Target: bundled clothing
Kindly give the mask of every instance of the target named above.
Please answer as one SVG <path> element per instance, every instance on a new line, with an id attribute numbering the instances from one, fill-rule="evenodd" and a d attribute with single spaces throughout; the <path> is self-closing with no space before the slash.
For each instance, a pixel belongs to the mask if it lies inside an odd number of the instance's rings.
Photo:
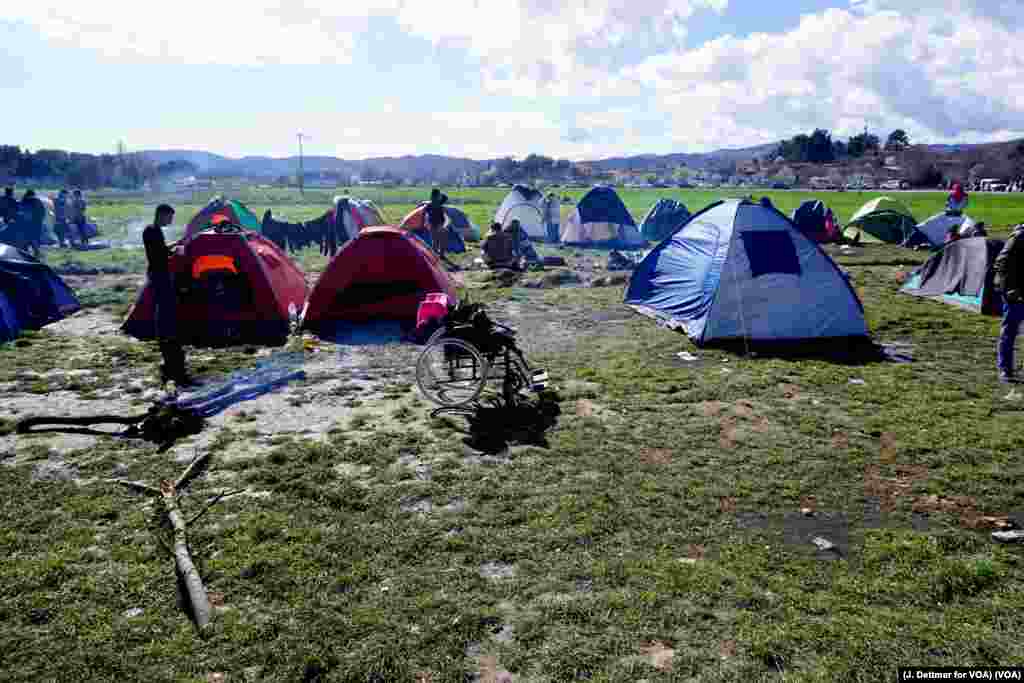
<path id="1" fill-rule="evenodd" d="M 337 221 L 338 211 L 331 209 L 319 218 L 307 222 L 293 223 L 275 220 L 269 210 L 264 214 L 262 225 L 262 235 L 283 250 L 295 252 L 315 244 L 322 255 L 333 257 L 341 247 L 350 239 L 343 221 Z"/>

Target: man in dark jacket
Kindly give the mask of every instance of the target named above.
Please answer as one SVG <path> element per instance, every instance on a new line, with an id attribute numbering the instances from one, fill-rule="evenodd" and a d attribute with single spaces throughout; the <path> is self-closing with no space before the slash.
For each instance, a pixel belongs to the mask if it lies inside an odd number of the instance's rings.
<path id="1" fill-rule="evenodd" d="M 447 195 L 442 194 L 439 189 L 434 188 L 431 193 L 431 198 L 425 209 L 427 227 L 431 237 L 432 245 L 435 251 L 442 260 L 446 259 L 448 235 L 447 214 L 443 206 L 448 200 Z"/>
<path id="2" fill-rule="evenodd" d="M 155 312 L 156 334 L 163 359 L 161 370 L 162 382 L 173 381 L 180 386 L 189 386 L 195 384 L 186 374 L 184 350 L 178 338 L 177 327 L 177 301 L 169 265 L 169 260 L 173 252 L 166 243 L 163 228 L 172 224 L 174 217 L 174 210 L 170 205 L 162 204 L 156 208 L 154 223 L 144 229 L 142 237 L 148 264 L 148 278 L 156 301 Z"/>
<path id="3" fill-rule="evenodd" d="M 997 362 L 1000 383 L 1016 383 L 1014 357 L 1014 349 L 1017 335 L 1024 318 L 1024 244 L 1024 223 L 1016 227 L 1000 253 L 995 260 L 993 267 L 995 288 L 1002 292 L 1005 304 L 997 351 Z"/>
<path id="4" fill-rule="evenodd" d="M 18 202 L 14 195 L 14 189 L 11 187 L 5 187 L 3 198 L 0 198 L 0 219 L 6 223 L 11 224 L 16 220 L 18 212 Z"/>
<path id="5" fill-rule="evenodd" d="M 19 210 L 18 224 L 20 224 L 21 240 L 24 245 L 23 249 L 31 253 L 37 258 L 41 257 L 41 244 L 43 236 L 44 224 L 47 211 L 45 206 L 37 196 L 34 190 L 30 189 L 24 193 Z"/>

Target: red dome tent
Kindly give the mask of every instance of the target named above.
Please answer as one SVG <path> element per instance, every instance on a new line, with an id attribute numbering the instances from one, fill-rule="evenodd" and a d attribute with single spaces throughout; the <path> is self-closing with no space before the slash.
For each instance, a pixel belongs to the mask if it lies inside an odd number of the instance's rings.
<path id="1" fill-rule="evenodd" d="M 384 319 L 415 322 L 418 307 L 428 293 L 445 293 L 453 303 L 456 299 L 455 286 L 437 258 L 421 240 L 402 230 L 390 227 L 366 227 L 336 255 L 321 276 L 310 295 L 303 323 L 304 328 L 318 332 L 338 322 L 362 322 Z"/>
<path id="2" fill-rule="evenodd" d="M 289 332 L 290 309 L 297 314 L 301 311 L 307 292 L 304 272 L 270 241 L 253 232 L 210 229 L 194 235 L 170 262 L 178 297 L 178 332 L 184 344 L 212 347 L 239 344 L 257 344 L 278 345 L 285 343 Z M 123 332 L 142 340 L 155 339 L 154 296 L 148 284 L 142 291 L 122 326 Z"/>

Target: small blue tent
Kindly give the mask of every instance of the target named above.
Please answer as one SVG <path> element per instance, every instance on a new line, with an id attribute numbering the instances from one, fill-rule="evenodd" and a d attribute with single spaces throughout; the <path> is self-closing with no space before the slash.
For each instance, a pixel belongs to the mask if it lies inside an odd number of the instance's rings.
<path id="1" fill-rule="evenodd" d="M 80 309 L 80 303 L 67 285 L 46 265 L 26 253 L 6 244 L 0 244 L 0 342 L 14 340 L 22 330 L 37 330 L 46 325 L 64 318 Z"/>
<path id="2" fill-rule="evenodd" d="M 662 240 L 670 235 L 690 217 L 690 213 L 683 203 L 672 199 L 662 198 L 651 208 L 641 225 L 640 232 L 644 239 L 657 242 Z"/>
<path id="3" fill-rule="evenodd" d="M 647 245 L 640 233 L 633 218 L 614 189 L 606 186 L 595 186 L 583 197 L 562 228 L 561 241 L 565 245 L 581 247 L 593 247 L 619 249 L 640 249 Z"/>
<path id="4" fill-rule="evenodd" d="M 729 339 L 775 341 L 868 335 L 861 302 L 837 266 L 820 248 L 800 232 L 788 218 L 766 203 L 757 204 L 743 199 L 716 202 L 694 216 L 647 255 L 633 273 L 624 302 L 638 312 L 647 315 L 672 328 L 681 329 L 698 345 Z"/>

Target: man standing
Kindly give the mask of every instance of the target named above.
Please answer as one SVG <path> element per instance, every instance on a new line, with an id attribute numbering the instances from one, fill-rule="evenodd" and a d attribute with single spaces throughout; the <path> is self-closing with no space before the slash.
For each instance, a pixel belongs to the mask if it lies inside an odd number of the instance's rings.
<path id="1" fill-rule="evenodd" d="M 16 221 L 18 213 L 18 202 L 14 195 L 14 187 L 5 187 L 3 198 L 0 198 L 0 220 L 12 225 Z"/>
<path id="2" fill-rule="evenodd" d="M 999 374 L 999 381 L 1003 383 L 1015 383 L 1014 349 L 1017 335 L 1024 318 L 1024 295 L 1022 291 L 1024 271 L 1024 224 L 1019 224 L 1014 230 L 994 262 L 994 287 L 1004 295 L 1004 310 L 997 350 L 997 363 Z"/>
<path id="3" fill-rule="evenodd" d="M 426 220 L 434 250 L 442 260 L 446 260 L 447 244 L 447 215 L 443 205 L 448 201 L 447 195 L 442 194 L 438 188 L 433 188 L 430 200 L 425 210 Z"/>
<path id="4" fill-rule="evenodd" d="M 155 312 L 156 335 L 163 360 L 161 368 L 161 378 L 163 382 L 173 381 L 180 386 L 189 386 L 195 384 L 187 375 L 185 367 L 185 353 L 177 335 L 176 297 L 169 265 L 169 260 L 173 252 L 166 244 L 163 228 L 172 224 L 174 217 L 174 209 L 166 204 L 161 204 L 156 210 L 153 224 L 146 227 L 143 232 L 143 242 L 148 264 L 148 278 L 156 301 Z"/>
<path id="5" fill-rule="evenodd" d="M 54 210 L 55 218 L 54 229 L 58 242 L 58 246 L 62 249 L 65 245 L 65 241 L 70 248 L 71 243 L 68 235 L 67 212 L 69 196 L 67 189 L 61 189 L 54 202 Z"/>
<path id="6" fill-rule="evenodd" d="M 547 237 L 547 241 L 551 243 L 557 243 L 559 239 L 560 207 L 560 203 L 556 194 L 552 192 L 547 195 L 544 206 Z"/>
<path id="7" fill-rule="evenodd" d="M 46 208 L 33 189 L 28 189 L 23 197 L 19 209 L 19 217 L 18 222 L 21 228 L 21 238 L 24 250 L 30 252 L 37 258 L 41 258 L 41 245 L 46 214 Z"/>
<path id="8" fill-rule="evenodd" d="M 89 236 L 86 227 L 86 211 L 87 205 L 83 195 L 80 189 L 75 189 L 72 193 L 72 198 L 68 213 L 68 219 L 77 232 L 82 248 L 87 248 Z"/>

